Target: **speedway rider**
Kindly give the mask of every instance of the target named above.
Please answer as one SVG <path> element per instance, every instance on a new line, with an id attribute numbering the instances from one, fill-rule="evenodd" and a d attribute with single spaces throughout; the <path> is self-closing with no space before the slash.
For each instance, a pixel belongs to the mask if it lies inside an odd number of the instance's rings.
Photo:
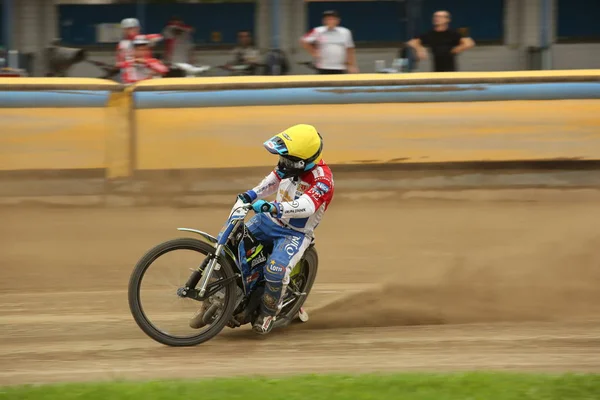
<path id="1" fill-rule="evenodd" d="M 291 270 L 300 259 L 312 241 L 314 229 L 318 226 L 333 197 L 334 187 L 332 172 L 321 156 L 323 144 L 321 136 L 312 125 L 300 124 L 291 127 L 269 139 L 263 145 L 271 153 L 279 156 L 278 164 L 270 174 L 264 178 L 258 186 L 237 196 L 245 203 L 252 203 L 253 210 L 257 213 L 247 224 L 249 231 L 262 243 L 273 243 L 273 251 L 266 263 L 264 269 L 266 283 L 259 316 L 253 325 L 253 330 L 261 334 L 266 334 L 272 329 L 275 316 L 279 313 L 286 288 L 289 283 Z M 268 202 L 262 199 L 277 192 L 276 201 Z M 262 211 L 265 204 L 269 206 L 267 211 Z"/>

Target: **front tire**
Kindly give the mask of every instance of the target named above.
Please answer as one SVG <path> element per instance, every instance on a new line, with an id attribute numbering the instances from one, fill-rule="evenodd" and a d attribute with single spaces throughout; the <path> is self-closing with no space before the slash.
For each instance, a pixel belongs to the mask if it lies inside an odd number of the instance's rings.
<path id="1" fill-rule="evenodd" d="M 159 244 L 147 252 L 137 263 L 130 278 L 128 289 L 128 297 L 130 310 L 134 319 L 141 330 L 154 340 L 164 345 L 176 347 L 197 345 L 209 340 L 215 336 L 224 328 L 231 317 L 234 310 L 235 302 L 236 284 L 234 280 L 225 285 L 225 302 L 223 311 L 217 320 L 213 322 L 207 330 L 197 335 L 189 337 L 178 337 L 170 335 L 156 328 L 145 314 L 140 299 L 140 287 L 144 275 L 152 263 L 162 255 L 175 250 L 192 250 L 207 256 L 214 253 L 215 247 L 205 242 L 190 238 L 178 238 Z M 226 279 L 234 276 L 233 269 L 228 260 L 221 256 L 218 261 L 221 267 L 218 272 Z M 186 283 L 181 281 L 182 286 Z"/>

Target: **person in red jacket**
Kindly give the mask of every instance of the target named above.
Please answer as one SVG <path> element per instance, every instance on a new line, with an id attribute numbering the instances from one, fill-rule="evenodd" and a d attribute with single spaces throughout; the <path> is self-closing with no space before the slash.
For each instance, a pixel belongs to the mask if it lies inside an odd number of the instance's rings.
<path id="1" fill-rule="evenodd" d="M 123 32 L 123 39 L 119 42 L 117 46 L 116 67 L 121 69 L 121 80 L 123 83 L 123 76 L 122 76 L 124 64 L 126 62 L 131 63 L 134 57 L 134 50 L 133 42 L 134 38 L 140 34 L 140 22 L 135 18 L 127 18 L 122 20 L 121 25 Z M 161 34 L 149 34 L 144 37 L 149 41 L 148 45 L 153 45 L 164 38 Z"/>
<path id="2" fill-rule="evenodd" d="M 132 84 L 144 80 L 153 78 L 157 76 L 163 75 L 168 72 L 168 68 L 160 61 L 152 57 L 149 45 L 150 45 L 149 39 L 143 35 L 138 35 L 132 40 L 133 54 L 132 59 L 125 60 L 121 63 L 122 69 L 122 82 L 125 84 Z"/>

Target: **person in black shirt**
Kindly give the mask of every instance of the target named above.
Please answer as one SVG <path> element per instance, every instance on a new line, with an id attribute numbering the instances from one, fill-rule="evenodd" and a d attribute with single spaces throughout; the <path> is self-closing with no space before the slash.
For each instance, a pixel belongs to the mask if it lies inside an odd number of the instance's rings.
<path id="1" fill-rule="evenodd" d="M 446 11 L 438 11 L 433 14 L 433 29 L 417 37 L 410 40 L 407 44 L 416 50 L 418 59 L 422 60 L 427 58 L 427 52 L 425 47 L 429 47 L 433 55 L 433 64 L 435 72 L 448 72 L 457 70 L 455 58 L 460 53 L 475 46 L 474 41 L 469 37 L 465 37 L 455 29 L 449 28 L 450 17 L 450 13 Z"/>

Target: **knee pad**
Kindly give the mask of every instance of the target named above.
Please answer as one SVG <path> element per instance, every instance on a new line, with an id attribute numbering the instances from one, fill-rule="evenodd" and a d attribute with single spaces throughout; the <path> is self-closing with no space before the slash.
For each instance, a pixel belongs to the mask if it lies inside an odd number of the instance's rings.
<path id="1" fill-rule="evenodd" d="M 271 259 L 265 266 L 265 290 L 262 298 L 263 302 L 263 311 L 271 315 L 275 315 L 282 297 L 283 282 L 286 272 L 286 266 Z"/>
<path id="2" fill-rule="evenodd" d="M 265 265 L 264 276 L 267 283 L 276 283 L 280 284 L 282 283 L 286 273 L 287 266 L 275 260 L 271 260 Z"/>

